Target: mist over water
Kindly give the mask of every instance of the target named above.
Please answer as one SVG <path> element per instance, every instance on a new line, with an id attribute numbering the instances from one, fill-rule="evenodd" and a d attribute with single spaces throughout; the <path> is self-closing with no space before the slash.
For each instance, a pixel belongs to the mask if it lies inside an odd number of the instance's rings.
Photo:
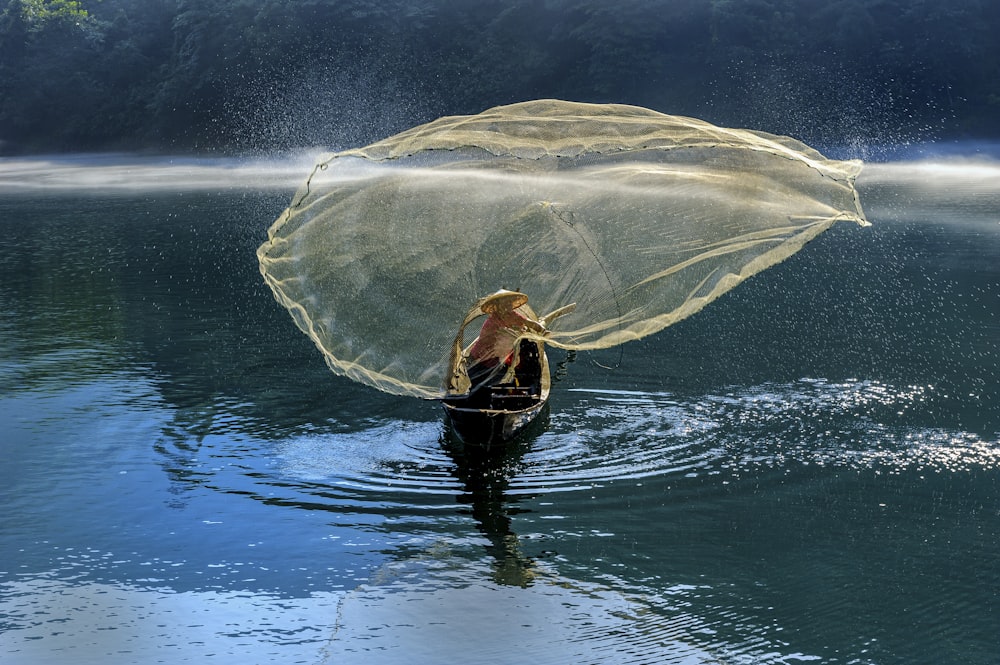
<path id="1" fill-rule="evenodd" d="M 455 445 L 435 404 L 386 395 L 332 375 L 261 282 L 253 251 L 312 165 L 311 154 L 270 160 L 211 160 L 117 155 L 0 160 L 0 218 L 5 250 L 0 262 L 1 496 L 7 515 L 0 529 L 0 662 L 452 663 L 476 656 L 480 662 L 753 663 L 995 663 L 999 659 L 996 543 L 1000 535 L 1000 323 L 1000 165 L 971 152 L 868 164 L 857 181 L 870 229 L 833 228 L 790 259 L 755 277 L 693 317 L 641 342 L 598 353 L 550 353 L 557 376 L 549 417 L 528 440 L 483 459 Z"/>
<path id="2" fill-rule="evenodd" d="M 95 189 L 125 190 L 190 189 L 286 189 L 293 191 L 304 182 L 316 160 L 326 150 L 318 148 L 275 157 L 257 158 L 220 158 L 161 156 L 140 156 L 129 154 L 104 153 L 0 158 L 0 192 L 7 194 L 33 190 L 76 191 Z M 997 194 L 1000 171 L 1000 146 L 994 143 L 966 143 L 953 144 L 928 144 L 884 151 L 890 157 L 866 163 L 859 180 L 861 186 L 888 185 L 907 188 L 906 193 L 924 192 L 935 196 L 948 195 L 948 203 L 965 202 L 965 194 L 984 195 Z M 830 153 L 843 160 L 860 157 L 849 150 L 834 150 Z"/>
<path id="3" fill-rule="evenodd" d="M 0 194 L 66 193 L 88 193 L 131 192 L 136 193 L 174 191 L 286 190 L 292 191 L 303 182 L 314 162 L 314 155 L 304 153 L 280 158 L 252 159 L 181 157 L 144 157 L 125 154 L 82 154 L 0 159 Z"/>

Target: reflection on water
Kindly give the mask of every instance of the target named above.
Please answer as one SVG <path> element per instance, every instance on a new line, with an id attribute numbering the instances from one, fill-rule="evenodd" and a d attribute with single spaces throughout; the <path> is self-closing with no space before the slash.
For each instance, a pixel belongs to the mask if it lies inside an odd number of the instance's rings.
<path id="1" fill-rule="evenodd" d="M 249 662 L 248 657 L 268 659 L 260 662 L 317 662 L 316 655 L 329 640 L 329 634 L 315 627 L 315 617 L 335 615 L 343 594 L 325 593 L 291 601 L 275 596 L 234 591 L 177 592 L 168 587 L 158 588 L 142 585 L 113 584 L 38 578 L 0 585 L 7 610 L 16 617 L 4 629 L 21 635 L 21 640 L 0 640 L 4 662 L 37 663 L 159 663 Z"/>
<path id="2" fill-rule="evenodd" d="M 706 664 L 724 662 L 719 653 L 696 645 L 715 632 L 685 610 L 687 589 L 680 587 L 666 589 L 654 608 L 646 598 L 617 591 L 607 585 L 576 582 L 554 576 L 546 567 L 539 570 L 533 585 L 522 589 L 491 586 L 481 566 L 433 555 L 394 564 L 380 571 L 372 585 L 365 585 L 347 595 L 341 608 L 341 624 L 326 650 L 331 662 L 396 663 L 419 662 L 435 663 L 452 662 L 459 654 L 474 654 L 478 662 L 503 663 L 527 657 L 545 663 L 635 663 Z M 433 586 L 426 585 L 427 578 L 436 580 Z M 449 655 L 442 654 L 442 644 L 446 646 Z"/>
<path id="3" fill-rule="evenodd" d="M 291 192 L 264 193 L 222 186 L 247 172 L 202 163 L 217 188 L 167 187 L 108 193 L 102 185 L 121 171 L 65 171 L 92 183 L 85 195 L 40 196 L 23 191 L 0 198 L 5 253 L 0 254 L 0 496 L 6 509 L 0 529 L 0 662 L 444 663 L 533 661 L 559 663 L 996 663 L 1000 575 L 995 544 L 1000 536 L 1000 332 L 996 318 L 1000 281 L 1000 181 L 988 163 L 874 164 L 859 181 L 872 229 L 833 229 L 795 257 L 755 278 L 693 318 L 610 356 L 581 354 L 560 373 L 545 426 L 513 448 L 486 452 L 464 448 L 449 435 L 436 405 L 384 395 L 333 376 L 262 285 L 252 251 Z M 0 181 L 34 179 L 25 168 L 5 162 Z"/>

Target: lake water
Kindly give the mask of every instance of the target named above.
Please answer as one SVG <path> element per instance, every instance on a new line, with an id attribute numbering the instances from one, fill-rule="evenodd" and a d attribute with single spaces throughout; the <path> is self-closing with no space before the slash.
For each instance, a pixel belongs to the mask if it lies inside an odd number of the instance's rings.
<path id="1" fill-rule="evenodd" d="M 545 426 L 522 444 L 486 459 L 456 447 L 435 404 L 385 395 L 333 375 L 262 283 L 253 252 L 308 167 L 296 160 L 270 164 L 104 157 L 73 160 L 2 160 L 0 173 L 0 664 L 251 663 L 657 663 L 997 664 L 1000 654 L 1000 164 L 987 160 L 945 159 L 868 165 L 858 184 L 872 228 L 838 225 L 793 258 L 745 283 L 696 316 L 644 341 L 596 354 L 549 353 L 559 372 Z"/>

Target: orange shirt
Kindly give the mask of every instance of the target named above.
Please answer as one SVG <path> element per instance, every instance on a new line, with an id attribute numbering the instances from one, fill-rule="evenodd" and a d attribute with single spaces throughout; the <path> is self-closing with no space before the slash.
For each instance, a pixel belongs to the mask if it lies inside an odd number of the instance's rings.
<path id="1" fill-rule="evenodd" d="M 474 361 L 489 365 L 494 365 L 501 361 L 507 362 L 513 351 L 515 342 L 520 334 L 525 330 L 528 319 L 516 311 L 512 310 L 501 314 L 490 314 L 484 323 L 477 340 L 470 349 L 469 354 Z"/>

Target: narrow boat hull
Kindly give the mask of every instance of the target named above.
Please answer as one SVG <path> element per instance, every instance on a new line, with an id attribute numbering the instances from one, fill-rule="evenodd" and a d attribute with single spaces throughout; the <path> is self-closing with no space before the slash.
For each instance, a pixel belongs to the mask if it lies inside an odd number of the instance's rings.
<path id="1" fill-rule="evenodd" d="M 445 413 L 454 433 L 466 444 L 487 446 L 505 443 L 514 439 L 525 432 L 546 411 L 550 388 L 550 378 L 548 361 L 542 343 L 524 341 L 522 348 L 522 362 L 532 364 L 525 373 L 534 377 L 527 385 L 499 384 L 485 387 L 486 395 L 480 392 L 475 396 L 446 397 L 443 403 Z"/>
<path id="2" fill-rule="evenodd" d="M 453 432 L 464 444 L 488 446 L 508 443 L 530 430 L 532 425 L 542 421 L 541 417 L 547 410 L 547 401 L 540 401 L 530 408 L 515 411 L 463 408 L 445 404 L 445 412 Z"/>

